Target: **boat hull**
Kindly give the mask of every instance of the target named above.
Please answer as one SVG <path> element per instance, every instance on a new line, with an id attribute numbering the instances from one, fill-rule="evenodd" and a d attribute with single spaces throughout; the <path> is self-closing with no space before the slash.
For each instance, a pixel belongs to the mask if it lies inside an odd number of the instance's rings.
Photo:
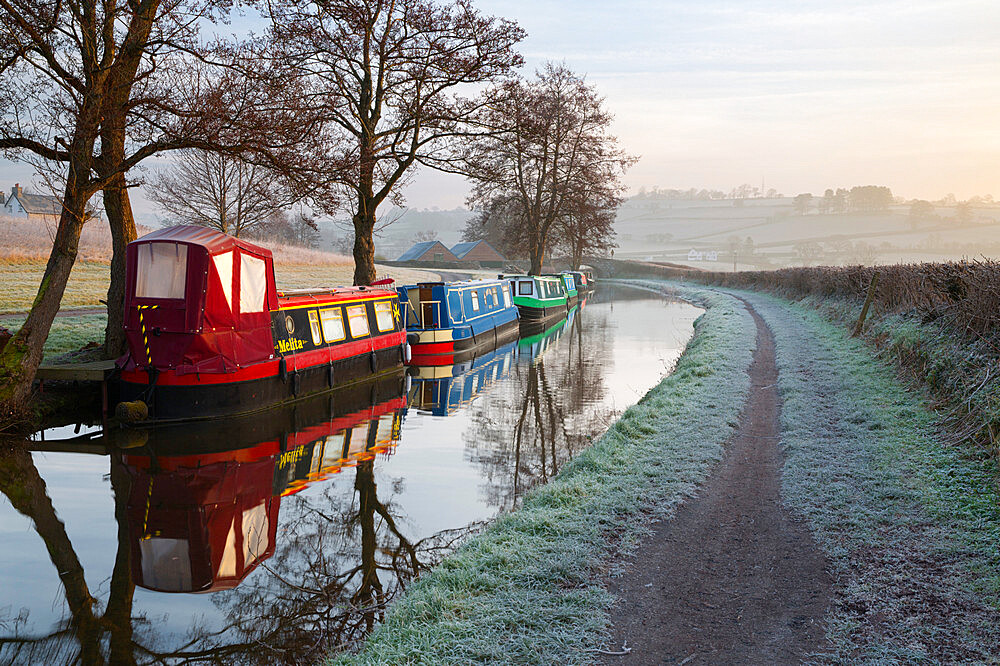
<path id="1" fill-rule="evenodd" d="M 560 303 L 550 306 L 518 305 L 520 316 L 520 328 L 522 332 L 529 331 L 533 333 L 546 328 L 561 319 L 566 317 L 568 309 L 565 303 Z"/>
<path id="2" fill-rule="evenodd" d="M 158 423 L 201 420 L 212 418 L 251 414 L 369 378 L 403 366 L 404 347 L 400 344 L 330 362 L 292 369 L 289 357 L 263 363 L 228 374 L 174 375 L 164 372 L 159 374 L 151 390 L 146 371 L 123 372 L 118 383 L 118 401 L 142 400 L 149 408 L 150 419 Z"/>
<path id="3" fill-rule="evenodd" d="M 411 345 L 412 354 L 408 365 L 416 366 L 437 365 L 446 365 L 463 362 L 470 359 L 483 352 L 491 350 L 517 338 L 519 334 L 519 322 L 516 318 L 494 328 L 481 332 L 470 337 L 454 340 L 429 343 L 417 343 Z"/>

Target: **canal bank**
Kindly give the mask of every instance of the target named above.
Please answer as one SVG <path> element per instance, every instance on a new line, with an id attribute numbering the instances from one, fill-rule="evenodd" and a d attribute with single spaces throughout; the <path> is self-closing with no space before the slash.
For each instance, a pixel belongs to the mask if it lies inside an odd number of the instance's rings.
<path id="1" fill-rule="evenodd" d="M 734 296 L 746 299 L 773 336 L 776 385 L 781 405 L 776 431 L 780 441 L 780 505 L 807 531 L 827 563 L 832 603 L 819 622 L 823 638 L 807 652 L 781 656 L 779 663 L 995 663 L 1000 630 L 995 621 L 1000 605 L 1000 508 L 995 461 L 975 448 L 944 443 L 925 395 L 903 385 L 890 364 L 815 311 L 769 295 L 646 282 L 651 289 L 673 289 L 707 307 L 677 368 L 550 483 L 528 495 L 521 509 L 506 515 L 410 587 L 358 654 L 338 656 L 331 663 L 713 663 L 713 646 L 694 641 L 673 661 L 621 630 L 622 601 L 604 585 L 608 575 L 627 581 L 615 591 L 634 597 L 648 587 L 663 595 L 677 594 L 680 586 L 657 554 L 643 551 L 656 532 L 671 526 L 679 504 L 708 490 L 750 394 L 749 374 L 756 333 L 752 316 Z M 739 597 L 717 610 L 708 609 L 709 619 L 742 622 Z M 667 607 L 651 604 L 641 611 L 652 617 Z M 791 628 L 816 617 L 791 616 Z"/>

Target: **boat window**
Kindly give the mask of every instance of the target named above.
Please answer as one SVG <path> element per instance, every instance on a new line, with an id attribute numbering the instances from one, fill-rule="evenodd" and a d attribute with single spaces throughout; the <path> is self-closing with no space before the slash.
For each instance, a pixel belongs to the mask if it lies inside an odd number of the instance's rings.
<path id="1" fill-rule="evenodd" d="M 519 282 L 518 291 L 519 295 L 532 295 L 532 281 L 526 281 L 528 280 Z"/>
<path id="2" fill-rule="evenodd" d="M 244 511 L 242 515 L 244 567 L 246 567 L 260 559 L 265 553 L 269 546 L 269 520 L 265 503 L 262 502 L 256 506 Z"/>
<path id="3" fill-rule="evenodd" d="M 391 445 L 394 439 L 393 437 L 395 416 L 395 413 L 389 413 L 379 417 L 378 422 L 376 436 L 376 445 Z"/>
<path id="4" fill-rule="evenodd" d="M 240 260 L 240 313 L 263 312 L 266 292 L 266 264 L 264 260 L 245 253 L 241 253 Z"/>
<path id="5" fill-rule="evenodd" d="M 471 298 L 472 308 L 473 312 L 479 312 L 479 300 L 477 291 L 473 290 L 471 293 Z"/>
<path id="6" fill-rule="evenodd" d="M 152 242 L 140 246 L 138 254 L 135 296 L 143 298 L 183 299 L 185 295 L 187 260 L 187 245 L 178 243 Z"/>
<path id="7" fill-rule="evenodd" d="M 368 335 L 369 331 L 369 325 L 366 307 L 363 305 L 352 306 L 347 308 L 348 324 L 352 338 L 359 338 Z"/>
<path id="8" fill-rule="evenodd" d="M 503 304 L 504 308 L 509 308 L 510 304 L 510 298 L 508 286 L 504 285 L 502 288 L 503 298 Z"/>
<path id="9" fill-rule="evenodd" d="M 340 431 L 326 438 L 323 453 L 323 467 L 328 468 L 332 466 L 336 466 L 343 457 L 344 431 Z"/>
<path id="10" fill-rule="evenodd" d="M 392 313 L 392 303 L 387 300 L 374 303 L 376 326 L 380 332 L 390 331 L 395 328 L 395 322 Z"/>
<path id="11" fill-rule="evenodd" d="M 352 428 L 349 443 L 349 458 L 355 458 L 364 453 L 369 447 L 369 438 L 370 422 L 366 421 Z"/>
<path id="12" fill-rule="evenodd" d="M 450 291 L 448 295 L 448 305 L 451 317 L 454 322 L 460 322 L 463 318 L 463 312 L 460 297 L 460 292 L 456 291 Z"/>
<path id="13" fill-rule="evenodd" d="M 324 309 L 319 312 L 322 331 L 324 340 L 328 343 L 340 341 L 346 338 L 342 311 L 340 308 Z"/>
<path id="14" fill-rule="evenodd" d="M 139 539 L 142 578 L 144 585 L 160 590 L 171 591 L 190 591 L 192 587 L 192 575 L 188 540 L 182 539 L 159 537 Z"/>
<path id="15" fill-rule="evenodd" d="M 231 311 L 233 307 L 232 298 L 233 274 L 233 258 L 234 252 L 230 251 L 212 257 L 215 268 L 220 281 L 224 296 Z"/>
<path id="16" fill-rule="evenodd" d="M 312 338 L 314 344 L 319 345 L 323 342 L 322 337 L 318 311 L 312 310 L 308 311 L 308 320 L 309 320 Z"/>

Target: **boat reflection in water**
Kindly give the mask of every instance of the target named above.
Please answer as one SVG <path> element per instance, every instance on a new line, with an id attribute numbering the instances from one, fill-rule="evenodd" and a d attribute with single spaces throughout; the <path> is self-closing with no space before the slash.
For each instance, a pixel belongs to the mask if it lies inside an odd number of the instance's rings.
<path id="1" fill-rule="evenodd" d="M 309 484 L 392 451 L 398 443 L 405 398 L 402 394 L 403 378 L 399 373 L 376 382 L 348 388 L 329 397 L 300 404 L 295 409 L 239 420 L 226 434 L 236 431 L 251 439 L 220 437 L 218 426 L 153 430 L 143 447 L 125 450 L 121 457 L 131 480 L 127 512 L 131 542 L 131 570 L 135 584 L 159 592 L 207 592 L 235 588 L 259 563 L 274 555 L 281 497 L 299 492 Z M 375 404 L 364 404 L 371 398 L 387 392 L 393 396 Z M 241 448 L 224 448 L 235 441 Z"/>
<path id="2" fill-rule="evenodd" d="M 506 376 L 516 363 L 533 362 L 557 342 L 567 330 L 571 329 L 579 307 L 574 306 L 567 317 L 534 334 L 500 346 L 465 362 L 448 365 L 411 365 L 408 371 L 412 379 L 412 384 L 408 398 L 408 406 L 434 416 L 446 416 L 471 404 L 472 400 Z"/>
<path id="3" fill-rule="evenodd" d="M 440 366 L 413 366 L 409 369 L 413 382 L 409 393 L 408 406 L 438 416 L 446 416 L 468 405 L 474 398 L 508 373 L 517 356 L 518 344 L 511 342 L 464 363 Z"/>

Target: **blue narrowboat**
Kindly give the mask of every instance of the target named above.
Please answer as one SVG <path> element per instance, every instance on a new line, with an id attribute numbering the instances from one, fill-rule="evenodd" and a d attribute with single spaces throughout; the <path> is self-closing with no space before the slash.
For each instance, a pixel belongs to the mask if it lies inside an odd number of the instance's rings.
<path id="1" fill-rule="evenodd" d="M 400 303 L 404 306 L 408 342 L 411 347 L 410 365 L 443 365 L 455 363 L 485 350 L 492 349 L 518 336 L 519 315 L 507 281 L 497 279 L 456 282 L 431 282 L 397 287 Z"/>

